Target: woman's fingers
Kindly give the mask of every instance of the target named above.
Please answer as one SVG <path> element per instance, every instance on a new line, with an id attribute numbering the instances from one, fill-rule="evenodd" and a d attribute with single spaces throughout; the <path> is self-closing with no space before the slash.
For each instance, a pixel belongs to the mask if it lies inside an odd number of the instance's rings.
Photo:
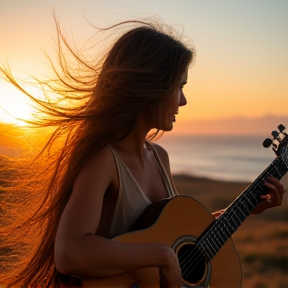
<path id="1" fill-rule="evenodd" d="M 268 193 L 260 196 L 261 201 L 255 206 L 251 213 L 253 214 L 257 214 L 261 213 L 267 209 L 279 206 L 282 204 L 282 200 L 284 193 L 284 187 L 280 181 L 274 177 L 270 176 L 267 177 L 261 181 L 263 181 L 263 185 L 268 188 Z"/>
<path id="2" fill-rule="evenodd" d="M 173 250 L 169 248 L 169 251 L 167 259 L 165 265 L 163 265 L 160 269 L 160 282 L 161 286 L 159 287 L 172 288 L 176 288 L 181 287 L 182 280 L 181 275 L 181 271 L 177 256 Z"/>
<path id="3" fill-rule="evenodd" d="M 278 206 L 282 204 L 282 200 L 284 193 L 284 187 L 280 182 L 279 180 L 271 176 L 268 176 L 266 182 L 264 179 L 264 184 L 269 190 L 269 194 L 265 195 L 262 195 L 261 198 L 262 200 L 266 200 L 270 202 L 274 206 Z"/>

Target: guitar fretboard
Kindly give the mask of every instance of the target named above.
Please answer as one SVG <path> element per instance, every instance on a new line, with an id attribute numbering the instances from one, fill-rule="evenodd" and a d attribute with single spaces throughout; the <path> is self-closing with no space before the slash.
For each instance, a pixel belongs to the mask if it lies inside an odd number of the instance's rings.
<path id="1" fill-rule="evenodd" d="M 254 182 L 237 198 L 233 202 L 226 210 L 207 230 L 200 238 L 197 245 L 202 252 L 207 261 L 211 260 L 247 217 L 258 203 L 259 203 L 261 194 L 267 194 L 267 190 L 262 181 L 262 179 L 268 176 L 273 176 L 279 180 L 285 175 L 288 170 L 288 166 L 282 156 L 279 156 L 268 166 L 264 172 L 260 174 Z"/>

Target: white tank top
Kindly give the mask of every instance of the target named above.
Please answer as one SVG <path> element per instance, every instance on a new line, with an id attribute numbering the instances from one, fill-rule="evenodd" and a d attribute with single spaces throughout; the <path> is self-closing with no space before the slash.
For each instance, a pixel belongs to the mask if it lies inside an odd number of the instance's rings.
<path id="1" fill-rule="evenodd" d="M 109 231 L 109 236 L 110 238 L 123 233 L 127 232 L 131 226 L 135 223 L 138 218 L 142 213 L 152 202 L 148 199 L 135 179 L 113 146 L 109 146 L 115 159 L 117 167 L 119 180 L 119 192 L 117 201 L 111 224 Z M 152 143 L 146 142 L 147 146 L 151 147 L 157 161 L 158 166 L 162 176 L 166 190 L 167 190 L 170 198 L 178 194 L 177 193 L 170 176 L 165 169 L 161 161 L 159 156 Z"/>

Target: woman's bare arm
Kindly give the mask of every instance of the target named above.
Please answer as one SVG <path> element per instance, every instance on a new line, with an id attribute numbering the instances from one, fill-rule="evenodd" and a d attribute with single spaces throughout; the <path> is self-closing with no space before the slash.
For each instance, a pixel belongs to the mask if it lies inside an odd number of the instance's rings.
<path id="1" fill-rule="evenodd" d="M 119 242 L 95 235 L 95 231 L 97 230 L 100 220 L 104 195 L 106 190 L 117 176 L 116 166 L 112 155 L 108 147 L 102 149 L 80 172 L 74 183 L 73 191 L 61 218 L 58 229 L 55 242 L 55 260 L 56 268 L 60 273 L 78 275 L 85 278 L 93 278 L 108 277 L 136 269 L 148 267 L 159 267 L 167 282 L 177 288 L 180 284 L 180 271 L 177 257 L 170 247 L 159 244 L 124 244 Z"/>

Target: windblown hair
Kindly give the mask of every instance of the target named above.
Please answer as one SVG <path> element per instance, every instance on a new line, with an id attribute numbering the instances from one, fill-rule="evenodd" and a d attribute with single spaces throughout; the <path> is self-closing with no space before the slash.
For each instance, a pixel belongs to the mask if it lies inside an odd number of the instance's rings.
<path id="1" fill-rule="evenodd" d="M 29 123 L 41 127 L 54 127 L 51 136 L 42 151 L 28 168 L 23 169 L 22 178 L 17 180 L 8 179 L 1 170 L 2 213 L 7 207 L 6 213 L 12 217 L 10 223 L 0 229 L 2 235 L 0 241 L 0 279 L 10 287 L 33 287 L 38 283 L 48 286 L 54 274 L 54 240 L 60 218 L 70 196 L 74 180 L 82 167 L 94 154 L 107 144 L 112 144 L 128 135 L 141 112 L 147 116 L 147 121 L 154 121 L 156 129 L 165 110 L 165 105 L 178 87 L 182 75 L 194 56 L 194 49 L 187 46 L 172 28 L 154 21 L 127 21 L 100 31 L 126 30 L 109 49 L 94 61 L 83 60 L 79 53 L 74 51 L 64 37 L 56 21 L 58 40 L 58 67 L 50 60 L 56 78 L 44 81 L 34 78 L 42 87 L 46 96 L 49 90 L 60 96 L 54 101 L 50 99 L 40 100 L 34 97 L 21 87 L 8 69 L 0 68 L 9 81 L 33 100 L 39 112 L 38 117 Z M 146 138 L 152 140 L 159 132 L 157 129 Z M 68 57 L 76 61 L 76 66 L 67 61 Z M 15 170 L 11 171 L 10 178 Z"/>

